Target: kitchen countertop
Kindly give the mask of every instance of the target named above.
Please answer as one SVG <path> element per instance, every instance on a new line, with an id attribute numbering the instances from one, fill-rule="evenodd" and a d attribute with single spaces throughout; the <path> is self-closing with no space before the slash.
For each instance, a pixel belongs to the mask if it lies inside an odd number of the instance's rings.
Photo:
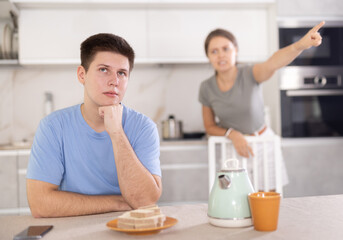
<path id="1" fill-rule="evenodd" d="M 290 147 L 297 146 L 295 147 L 310 146 L 319 146 L 334 145 L 343 144 L 343 137 L 315 137 L 313 138 L 282 138 L 281 141 L 281 146 L 284 147 Z"/>
<path id="2" fill-rule="evenodd" d="M 176 145 L 207 145 L 207 139 L 181 139 L 179 140 L 161 140 L 160 143 L 161 146 Z"/>
<path id="3" fill-rule="evenodd" d="M 4 145 L 0 145 L 0 150 L 24 150 L 31 149 L 31 147 L 32 143 L 28 143 L 22 142 L 24 143 L 8 144 Z"/>
<path id="4" fill-rule="evenodd" d="M 281 138 L 281 145 L 284 147 L 292 146 L 307 145 L 322 145 L 320 146 L 326 145 L 339 144 L 343 143 L 343 137 L 325 137 L 321 138 Z M 161 148 L 169 147 L 190 146 L 207 146 L 208 140 L 206 137 L 201 139 L 191 139 L 169 140 L 161 140 L 160 143 Z M 20 143 L 12 145 L 0 145 L 0 150 L 26 150 L 31 148 L 31 143 Z"/>
<path id="5" fill-rule="evenodd" d="M 163 151 L 174 151 L 193 150 L 197 150 L 207 148 L 207 139 L 180 139 L 182 140 L 177 140 L 161 141 L 160 144 L 160 150 Z M 17 151 L 20 151 L 25 150 L 25 153 L 29 153 L 31 149 L 31 145 L 27 144 L 26 145 L 22 144 L 24 145 L 0 145 L 0 155 L 13 155 L 17 154 Z"/>
<path id="6" fill-rule="evenodd" d="M 179 222 L 174 226 L 164 230 L 157 234 L 146 236 L 139 236 L 139 239 L 228 239 L 238 239 L 242 240 L 247 239 L 309 239 L 313 240 L 318 239 L 343 239 L 343 195 L 331 195 L 329 196 L 323 196 L 281 199 L 281 203 L 278 229 L 273 232 L 259 232 L 254 230 L 253 227 L 237 228 L 222 228 L 213 226 L 208 223 L 207 212 L 207 204 L 199 204 L 164 206 L 161 207 L 162 212 L 168 216 L 176 218 Z M 31 225 L 54 225 L 54 227 L 48 234 L 44 236 L 44 240 L 64 239 L 77 240 L 98 239 L 102 240 L 111 239 L 137 239 L 138 237 L 114 231 L 107 228 L 106 223 L 122 214 L 121 212 L 75 217 L 35 219 L 31 216 L 0 216 L 0 238 L 6 240 L 12 239 L 14 235 Z"/>

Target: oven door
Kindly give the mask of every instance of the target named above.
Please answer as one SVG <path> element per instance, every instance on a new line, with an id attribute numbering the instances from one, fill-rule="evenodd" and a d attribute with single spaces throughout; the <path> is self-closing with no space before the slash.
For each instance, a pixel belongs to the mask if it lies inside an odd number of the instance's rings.
<path id="1" fill-rule="evenodd" d="M 343 66 L 343 27 L 329 27 L 325 26 L 319 31 L 322 37 L 322 44 L 318 47 L 313 47 L 302 52 L 294 61 L 289 64 L 291 66 Z M 311 29 L 309 28 L 295 27 L 291 28 L 279 27 L 279 44 L 280 48 L 285 47 L 297 41 L 307 33 Z"/>
<path id="2" fill-rule="evenodd" d="M 318 137 L 339 136 L 343 136 L 343 89 L 307 89 L 305 90 L 281 90 L 281 105 L 282 137 Z"/>

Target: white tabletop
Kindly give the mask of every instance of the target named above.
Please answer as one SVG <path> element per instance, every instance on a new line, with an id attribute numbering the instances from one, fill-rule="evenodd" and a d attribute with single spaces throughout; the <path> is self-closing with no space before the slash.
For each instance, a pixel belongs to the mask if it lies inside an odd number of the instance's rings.
<path id="1" fill-rule="evenodd" d="M 254 230 L 253 227 L 239 228 L 221 228 L 210 225 L 207 218 L 207 204 L 180 205 L 168 206 L 161 206 L 162 212 L 168 216 L 176 218 L 179 222 L 174 226 L 168 229 L 163 230 L 157 234 L 145 236 L 133 236 L 111 230 L 106 227 L 106 223 L 111 220 L 122 214 L 121 212 L 116 212 L 104 214 L 75 217 L 58 218 L 36 219 L 31 216 L 0 216 L 0 240 L 13 239 L 14 235 L 31 225 L 54 225 L 54 227 L 48 234 L 44 236 L 44 240 L 76 239 L 88 240 L 124 239 L 188 239 L 238 239 L 242 240 L 249 239 L 257 239 L 261 240 L 266 239 L 323 239 L 327 240 L 338 239 L 343 239 L 343 195 L 332 195 L 330 196 L 304 197 L 302 198 L 286 198 L 281 200 L 279 223 L 277 231 L 271 232 L 259 232 Z"/>

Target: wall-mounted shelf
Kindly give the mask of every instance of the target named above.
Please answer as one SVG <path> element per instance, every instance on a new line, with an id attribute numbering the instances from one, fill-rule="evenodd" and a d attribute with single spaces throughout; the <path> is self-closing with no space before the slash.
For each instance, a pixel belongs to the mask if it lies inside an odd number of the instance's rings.
<path id="1" fill-rule="evenodd" d="M 150 58 L 152 59 L 144 58 L 138 58 L 136 59 L 135 60 L 135 64 L 181 64 L 197 64 L 206 63 L 209 61 L 205 58 L 194 58 L 186 59 L 182 58 L 164 59 L 154 58 L 156 59 Z M 21 66 L 22 65 L 79 65 L 81 60 L 77 59 L 36 59 L 34 60 L 24 60 L 20 61 Z"/>
<path id="2" fill-rule="evenodd" d="M 37 59 L 35 60 L 23 60 L 19 62 L 18 60 L 0 60 L 0 65 L 13 65 L 36 66 L 76 66 L 80 65 L 80 59 Z M 197 58 L 136 58 L 134 63 L 137 65 L 153 65 L 164 64 L 168 65 L 179 64 L 209 64 L 209 60 L 206 58 L 202 58 Z M 251 63 L 263 61 L 265 59 L 267 59 L 267 56 L 263 58 L 254 58 L 256 59 L 248 58 L 239 58 L 238 62 L 242 62 Z"/>
<path id="3" fill-rule="evenodd" d="M 17 59 L 0 59 L 0 67 L 3 66 L 18 66 L 19 64 L 19 60 Z"/>
<path id="4" fill-rule="evenodd" d="M 188 8 L 207 8 L 224 6 L 239 7 L 248 5 L 254 7 L 265 7 L 266 5 L 275 3 L 275 0 L 207 0 L 98 0 L 39 0 L 11 0 L 19 9 L 44 8 L 72 8 L 74 7 L 83 9 L 112 8 L 161 8 L 177 7 Z"/>
<path id="5" fill-rule="evenodd" d="M 164 59 L 155 58 L 155 59 L 142 58 L 139 58 L 135 59 L 135 65 L 144 65 L 165 64 L 205 64 L 209 61 L 205 58 L 192 58 L 186 59 L 182 58 Z M 35 60 L 24 60 L 20 61 L 20 65 L 31 66 L 38 66 L 40 65 L 51 66 L 76 65 L 74 66 L 80 65 L 80 60 L 78 59 L 37 59 Z M 0 60 L 0 65 L 11 64 L 19 64 L 18 60 L 17 62 L 10 60 L 3 60 L 3 64 Z"/>

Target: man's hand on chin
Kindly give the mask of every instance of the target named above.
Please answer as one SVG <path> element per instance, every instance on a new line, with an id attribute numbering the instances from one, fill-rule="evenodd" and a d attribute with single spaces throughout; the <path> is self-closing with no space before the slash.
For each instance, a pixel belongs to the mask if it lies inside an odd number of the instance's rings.
<path id="1" fill-rule="evenodd" d="M 120 133 L 122 130 L 122 118 L 123 106 L 120 104 L 115 104 L 117 105 L 103 106 L 99 107 L 99 114 L 104 120 L 105 129 L 108 134 L 113 134 Z"/>

